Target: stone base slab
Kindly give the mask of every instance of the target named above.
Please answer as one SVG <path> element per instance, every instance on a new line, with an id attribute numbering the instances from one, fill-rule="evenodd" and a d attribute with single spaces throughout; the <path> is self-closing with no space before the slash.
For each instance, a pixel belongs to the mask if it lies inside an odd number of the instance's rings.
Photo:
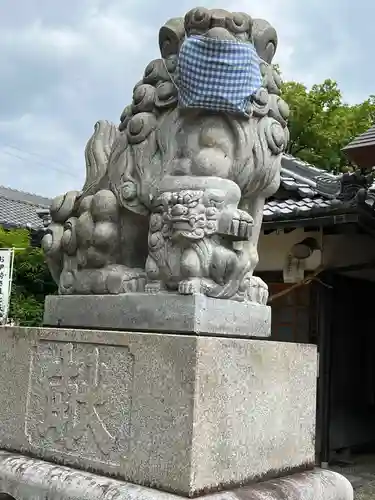
<path id="1" fill-rule="evenodd" d="M 314 346 L 249 339 L 235 339 L 165 334 L 64 329 L 3 327 L 1 331 L 0 358 L 0 448 L 19 452 L 54 462 L 117 477 L 124 480 L 188 496 L 228 486 L 232 487 L 263 477 L 274 477 L 289 471 L 312 468 L 314 463 L 315 400 L 316 392 L 316 350 Z"/>
<path id="2" fill-rule="evenodd" d="M 7 494 L 19 500 L 81 500 L 85 498 L 92 500 L 181 500 L 183 497 L 89 473 L 51 464 L 23 456 L 0 451 L 0 494 Z M 324 470 L 316 470 L 306 473 L 293 475 L 236 489 L 199 497 L 206 500 L 353 500 L 353 489 L 348 480 L 335 472 Z"/>
<path id="3" fill-rule="evenodd" d="M 120 295 L 70 295 L 48 296 L 45 303 L 44 320 L 44 325 L 74 328 L 111 329 L 131 331 L 157 331 L 155 332 L 246 337 L 268 337 L 271 333 L 271 307 L 249 302 L 240 302 L 210 298 L 203 295 L 194 295 L 188 296 L 169 293 L 148 294 L 144 293 L 129 293 Z"/>

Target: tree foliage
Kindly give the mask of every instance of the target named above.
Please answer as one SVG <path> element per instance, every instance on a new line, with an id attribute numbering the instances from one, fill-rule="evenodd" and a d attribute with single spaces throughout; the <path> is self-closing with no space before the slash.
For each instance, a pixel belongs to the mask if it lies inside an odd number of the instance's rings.
<path id="1" fill-rule="evenodd" d="M 9 316 L 21 325 L 26 326 L 37 326 L 42 324 L 44 301 L 46 295 L 55 293 L 56 286 L 50 274 L 44 258 L 43 253 L 40 248 L 33 248 L 29 246 L 29 231 L 21 229 L 6 230 L 0 227 L 0 248 L 15 248 L 15 252 L 12 289 Z"/>
<path id="2" fill-rule="evenodd" d="M 351 140 L 372 126 L 375 118 L 375 96 L 371 95 L 368 99 L 361 103 L 352 105 L 347 104 L 343 100 L 342 94 L 335 81 L 327 79 L 321 84 L 314 85 L 309 89 L 301 83 L 295 82 L 287 82 L 283 84 L 282 95 L 285 100 L 290 106 L 291 112 L 289 123 L 290 135 L 290 140 L 287 151 L 291 155 L 298 157 L 318 167 L 337 172 L 347 170 L 348 160 L 341 151 Z"/>

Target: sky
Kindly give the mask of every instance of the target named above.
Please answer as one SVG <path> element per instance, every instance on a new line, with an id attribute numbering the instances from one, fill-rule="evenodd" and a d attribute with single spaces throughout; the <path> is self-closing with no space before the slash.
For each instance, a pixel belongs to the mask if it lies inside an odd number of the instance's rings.
<path id="1" fill-rule="evenodd" d="M 193 7 L 200 6 L 246 12 L 254 17 L 267 19 L 276 28 L 279 38 L 279 45 L 274 61 L 279 64 L 285 79 L 299 81 L 309 86 L 329 78 L 337 80 L 346 101 L 353 103 L 362 101 L 375 92 L 375 68 L 373 52 L 373 21 L 375 17 L 375 2 L 367 0 L 278 0 L 199 0 L 114 0 L 0 0 L 0 185 L 51 197 L 70 190 L 80 190 L 85 180 L 84 148 L 97 119 L 106 119 L 118 123 L 123 108 L 131 102 L 133 86 L 140 80 L 147 64 L 159 56 L 158 31 L 167 18 L 182 16 Z"/>

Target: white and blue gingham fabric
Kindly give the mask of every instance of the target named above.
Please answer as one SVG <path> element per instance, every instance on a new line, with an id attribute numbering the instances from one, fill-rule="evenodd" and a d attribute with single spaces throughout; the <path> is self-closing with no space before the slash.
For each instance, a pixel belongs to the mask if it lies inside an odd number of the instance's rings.
<path id="1" fill-rule="evenodd" d="M 179 95 L 179 105 L 183 108 L 200 108 L 231 113 L 238 113 L 248 116 L 249 112 L 249 102 L 251 97 L 262 84 L 262 78 L 260 70 L 260 59 L 253 44 L 246 42 L 211 39 L 205 36 L 190 36 L 183 42 L 179 54 L 177 78 L 177 83 Z"/>

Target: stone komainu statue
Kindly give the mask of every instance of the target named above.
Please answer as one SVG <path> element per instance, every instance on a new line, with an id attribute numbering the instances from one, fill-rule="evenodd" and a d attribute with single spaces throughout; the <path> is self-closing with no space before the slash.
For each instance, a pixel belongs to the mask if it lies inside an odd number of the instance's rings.
<path id="1" fill-rule="evenodd" d="M 252 19 L 248 14 L 196 8 L 182 18 L 171 19 L 160 29 L 159 42 L 162 58 L 152 61 L 146 68 L 142 80 L 135 85 L 132 104 L 123 111 L 119 126 L 100 120 L 86 146 L 86 181 L 81 191 L 69 192 L 54 199 L 51 208 L 51 221 L 42 243 L 49 266 L 61 294 L 114 294 L 136 292 L 157 293 L 161 291 L 185 294 L 201 293 L 210 297 L 267 302 L 267 286 L 252 274 L 258 262 L 257 247 L 265 198 L 278 190 L 281 157 L 288 140 L 287 120 L 289 109 L 280 96 L 280 76 L 271 64 L 277 45 L 277 32 L 264 20 Z M 219 73 L 223 55 L 226 61 L 225 80 Z"/>

